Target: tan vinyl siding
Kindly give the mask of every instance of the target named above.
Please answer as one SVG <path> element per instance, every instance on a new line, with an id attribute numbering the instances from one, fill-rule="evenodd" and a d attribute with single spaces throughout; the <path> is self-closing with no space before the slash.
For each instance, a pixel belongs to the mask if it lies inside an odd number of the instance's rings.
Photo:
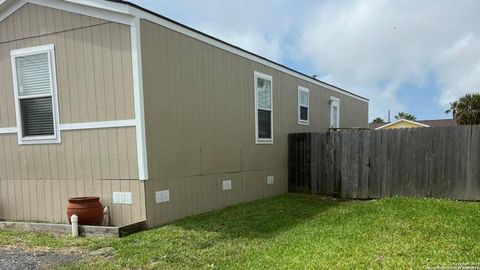
<path id="1" fill-rule="evenodd" d="M 133 96 L 130 30 L 129 26 L 105 21 L 96 18 L 84 16 L 32 4 L 27 4 L 0 23 L 0 78 L 4 83 L 0 84 L 0 128 L 12 127 L 16 126 L 11 69 L 10 51 L 16 49 L 51 44 L 55 44 L 55 55 L 57 70 L 57 77 L 60 117 L 60 124 L 73 123 L 134 119 L 134 105 Z"/>
<path id="2" fill-rule="evenodd" d="M 141 23 L 141 36 L 147 143 L 150 179 L 147 183 L 146 190 L 148 220 L 151 225 L 159 225 L 181 217 L 220 208 L 235 203 L 253 200 L 287 192 L 287 134 L 291 132 L 312 131 L 326 131 L 330 123 L 330 112 L 329 99 L 333 95 L 341 100 L 340 127 L 368 127 L 368 104 L 348 96 L 329 90 L 186 36 L 143 19 Z M 255 138 L 254 70 L 273 76 L 273 97 L 274 145 L 256 145 Z M 299 85 L 310 89 L 310 126 L 298 125 L 298 103 L 297 98 Z M 155 204 L 154 191 L 170 189 L 171 203 Z M 222 192 L 221 179 L 232 179 L 233 190 Z M 266 185 L 267 175 L 273 175 L 276 182 L 272 185 Z"/>
<path id="3" fill-rule="evenodd" d="M 138 168 L 135 127 L 122 127 L 99 129 L 61 131 L 62 144 L 44 145 L 18 145 L 17 134 L 0 134 L 0 219 L 40 221 L 66 223 L 66 209 L 69 197 L 99 195 L 103 204 L 110 207 L 111 225 L 126 225 L 146 219 L 144 182 L 138 180 Z M 10 55 L 11 50 L 54 43 L 57 75 L 60 124 L 134 119 L 131 41 L 129 26 L 31 4 L 27 4 L 0 23 L 0 128 L 16 127 Z M 117 191 L 132 192 L 133 205 L 112 205 L 112 193 Z"/>
<path id="4" fill-rule="evenodd" d="M 145 219 L 144 208 L 144 191 L 143 182 L 138 180 L 137 167 L 130 164 L 136 164 L 135 127 L 73 131 L 63 131 L 62 144 L 50 145 L 34 145 L 18 146 L 16 134 L 0 135 L 0 180 L 2 191 L 0 199 L 0 217 L 15 220 L 28 220 L 58 222 L 67 222 L 65 213 L 68 198 L 76 196 L 88 196 L 93 195 L 100 196 L 104 205 L 111 207 L 112 224 L 128 224 Z M 131 191 L 134 199 L 134 205 L 112 205 L 111 199 L 113 191 Z"/>

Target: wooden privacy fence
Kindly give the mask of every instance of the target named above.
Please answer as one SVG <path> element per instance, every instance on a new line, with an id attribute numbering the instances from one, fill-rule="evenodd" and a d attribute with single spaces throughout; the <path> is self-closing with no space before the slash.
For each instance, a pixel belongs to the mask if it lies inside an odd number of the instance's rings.
<path id="1" fill-rule="evenodd" d="M 463 200 L 480 200 L 480 126 L 457 126 L 454 127 L 383 130 L 340 131 L 323 133 L 307 133 L 289 134 L 289 191 L 325 195 L 337 195 L 343 198 L 362 199 L 396 196 L 407 196 L 445 198 Z"/>

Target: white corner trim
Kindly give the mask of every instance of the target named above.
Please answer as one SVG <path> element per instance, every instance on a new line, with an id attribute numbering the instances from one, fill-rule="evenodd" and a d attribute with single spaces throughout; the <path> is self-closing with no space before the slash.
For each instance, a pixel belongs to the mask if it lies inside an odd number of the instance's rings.
<path id="1" fill-rule="evenodd" d="M 416 125 L 418 125 L 422 127 L 430 127 L 430 126 L 425 124 L 414 121 L 409 120 L 405 119 L 399 119 L 395 121 L 381 126 L 377 128 L 375 128 L 375 130 L 379 130 L 390 126 L 400 122 L 405 122 L 410 123 Z"/>
<path id="2" fill-rule="evenodd" d="M 297 111 L 298 117 L 298 124 L 307 126 L 309 125 L 310 115 L 310 98 L 309 89 L 305 87 L 299 86 L 298 85 L 297 103 L 298 113 Z M 300 119 L 301 113 L 301 103 L 300 105 L 301 98 L 301 94 L 302 92 L 307 93 L 308 97 L 307 110 L 307 120 L 304 120 Z"/>
<path id="3" fill-rule="evenodd" d="M 8 128 L 0 128 L 0 134 L 14 134 L 18 132 L 17 128 L 15 127 L 10 127 Z"/>
<path id="4" fill-rule="evenodd" d="M 136 134 L 139 178 L 141 180 L 148 180 L 148 170 L 147 155 L 146 136 L 145 123 L 144 100 L 143 90 L 142 63 L 140 27 L 140 19 L 136 17 L 134 25 L 130 25 L 131 33 L 132 63 L 133 77 L 133 85 L 135 108 Z"/>
<path id="5" fill-rule="evenodd" d="M 255 113 L 255 143 L 258 144 L 273 144 L 274 142 L 274 116 L 273 118 L 274 110 L 273 98 L 274 92 L 273 80 L 272 76 L 255 71 L 254 72 L 254 84 L 253 88 L 254 92 L 254 99 L 255 105 L 254 103 L 255 110 L 254 115 Z M 257 86 L 257 78 L 260 78 L 271 81 L 271 106 L 270 110 L 271 114 L 271 138 L 266 139 L 258 137 L 258 107 Z"/>
<path id="6" fill-rule="evenodd" d="M 71 130 L 97 129 L 108 128 L 125 127 L 129 127 L 136 126 L 136 122 L 133 118 L 128 120 L 120 120 L 108 121 L 90 122 L 78 123 L 60 124 L 60 130 L 64 131 Z"/>

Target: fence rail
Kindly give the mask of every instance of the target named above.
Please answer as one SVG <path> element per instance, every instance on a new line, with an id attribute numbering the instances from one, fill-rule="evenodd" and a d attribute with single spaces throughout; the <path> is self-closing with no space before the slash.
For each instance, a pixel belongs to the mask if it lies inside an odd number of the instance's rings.
<path id="1" fill-rule="evenodd" d="M 379 130 L 343 131 L 323 133 L 307 133 L 289 134 L 289 191 L 326 195 L 337 195 L 343 198 L 357 198 L 362 199 L 387 197 L 396 195 L 401 196 L 429 197 L 465 200 L 480 200 L 480 126 L 458 126 L 456 127 L 400 129 L 392 130 Z"/>

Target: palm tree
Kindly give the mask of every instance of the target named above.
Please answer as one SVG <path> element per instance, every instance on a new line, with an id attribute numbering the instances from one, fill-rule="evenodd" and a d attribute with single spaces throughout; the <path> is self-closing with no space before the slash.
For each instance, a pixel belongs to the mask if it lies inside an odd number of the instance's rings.
<path id="1" fill-rule="evenodd" d="M 414 121 L 416 120 L 416 116 L 413 115 L 405 112 L 399 112 L 395 117 L 395 119 L 399 120 L 400 119 L 404 119 Z"/>
<path id="2" fill-rule="evenodd" d="M 480 93 L 473 93 L 471 94 L 467 94 L 461 97 L 456 101 L 450 103 L 450 109 L 446 110 L 446 114 L 452 113 L 453 117 L 456 121 L 458 125 L 476 125 L 480 124 Z"/>
<path id="3" fill-rule="evenodd" d="M 456 115 L 456 108 L 458 104 L 458 101 L 453 101 L 455 102 L 450 102 L 450 108 L 444 112 L 447 114 L 452 113 L 454 119 Z"/>
<path id="4" fill-rule="evenodd" d="M 380 117 L 378 117 L 372 120 L 374 121 L 371 122 L 375 123 L 379 123 L 380 124 L 385 123 L 384 119 Z"/>

